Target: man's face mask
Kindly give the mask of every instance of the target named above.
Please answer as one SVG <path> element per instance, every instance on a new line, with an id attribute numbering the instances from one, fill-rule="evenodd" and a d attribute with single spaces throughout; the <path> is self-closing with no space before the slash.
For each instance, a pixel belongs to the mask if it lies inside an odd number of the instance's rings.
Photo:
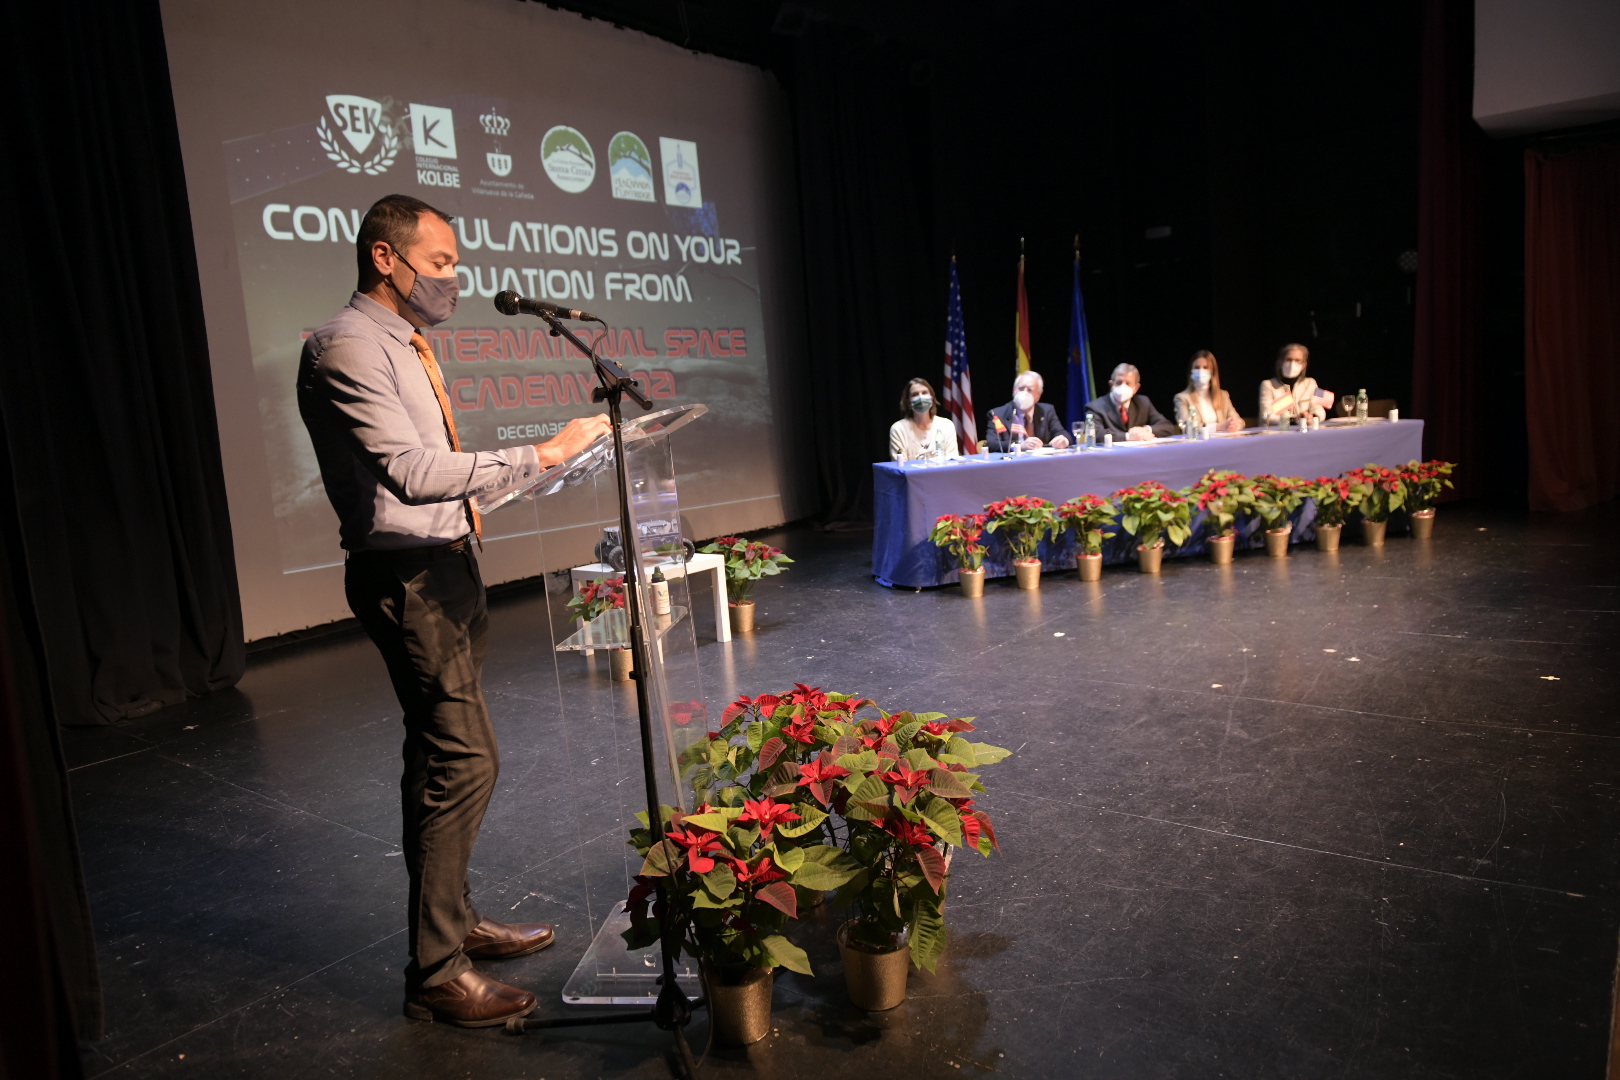
<path id="1" fill-rule="evenodd" d="M 1015 405 L 1019 411 L 1026 412 L 1030 411 L 1035 403 L 1034 395 L 1028 390 L 1020 389 L 1015 392 L 1013 400 Z"/>
<path id="2" fill-rule="evenodd" d="M 427 326 L 433 326 L 448 320 L 455 312 L 459 296 L 459 277 L 455 274 L 445 277 L 432 277 L 421 274 L 396 249 L 395 258 L 413 272 L 415 280 L 409 294 L 404 296 L 406 306 Z M 400 293 L 399 287 L 390 276 L 389 281 L 396 293 Z"/>
<path id="3" fill-rule="evenodd" d="M 1127 402 L 1134 396 L 1135 390 L 1129 383 L 1122 382 L 1113 386 L 1111 390 L 1111 396 L 1118 404 L 1123 405 Z"/>

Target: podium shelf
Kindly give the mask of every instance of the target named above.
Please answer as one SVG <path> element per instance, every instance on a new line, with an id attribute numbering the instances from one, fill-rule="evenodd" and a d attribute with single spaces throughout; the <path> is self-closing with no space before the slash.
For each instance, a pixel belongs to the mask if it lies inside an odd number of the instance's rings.
<path id="1" fill-rule="evenodd" d="M 624 609 L 614 609 L 585 624 L 556 646 L 556 651 L 585 651 L 599 649 L 629 648 L 628 614 Z M 647 615 L 647 626 L 654 640 L 662 639 L 672 628 L 688 615 L 688 607 L 674 604 L 669 615 Z"/>

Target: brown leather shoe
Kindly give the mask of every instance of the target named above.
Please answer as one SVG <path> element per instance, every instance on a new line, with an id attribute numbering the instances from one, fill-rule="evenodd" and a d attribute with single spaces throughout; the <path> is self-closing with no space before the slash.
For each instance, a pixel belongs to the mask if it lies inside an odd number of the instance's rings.
<path id="1" fill-rule="evenodd" d="M 475 969 L 470 969 L 458 977 L 442 984 L 408 994 L 404 1006 L 404 1014 L 413 1020 L 436 1021 L 469 1028 L 498 1026 L 512 1018 L 525 1016 L 536 1008 L 537 1000 L 534 994 L 492 979 Z"/>
<path id="2" fill-rule="evenodd" d="M 484 917 L 463 942 L 463 953 L 471 959 L 508 959 L 532 954 L 552 944 L 555 939 L 553 927 L 548 924 L 506 924 Z"/>

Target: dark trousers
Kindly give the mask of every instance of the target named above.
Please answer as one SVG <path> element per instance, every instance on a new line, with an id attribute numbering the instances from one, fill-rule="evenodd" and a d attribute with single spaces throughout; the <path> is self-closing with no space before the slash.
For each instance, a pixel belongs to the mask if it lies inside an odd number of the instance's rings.
<path id="1" fill-rule="evenodd" d="M 462 941 L 481 919 L 471 903 L 467 866 L 499 769 L 497 745 L 480 684 L 487 637 L 486 597 L 475 557 L 469 549 L 430 548 L 404 552 L 355 552 L 347 560 L 345 580 L 347 602 L 382 654 L 404 714 L 402 797 L 404 854 L 410 878 L 408 917 L 410 963 L 406 969 L 408 987 L 431 987 L 455 978 L 473 966 L 462 951 Z"/>

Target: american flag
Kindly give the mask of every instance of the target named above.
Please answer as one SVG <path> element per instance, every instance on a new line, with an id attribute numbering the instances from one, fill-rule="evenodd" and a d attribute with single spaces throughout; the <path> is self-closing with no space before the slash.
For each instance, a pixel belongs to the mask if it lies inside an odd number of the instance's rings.
<path id="1" fill-rule="evenodd" d="M 959 450 L 965 454 L 975 453 L 978 442 L 977 425 L 971 393 L 971 382 L 965 340 L 964 325 L 956 261 L 953 255 L 951 266 L 947 326 L 944 355 L 943 401 L 955 425 Z"/>

